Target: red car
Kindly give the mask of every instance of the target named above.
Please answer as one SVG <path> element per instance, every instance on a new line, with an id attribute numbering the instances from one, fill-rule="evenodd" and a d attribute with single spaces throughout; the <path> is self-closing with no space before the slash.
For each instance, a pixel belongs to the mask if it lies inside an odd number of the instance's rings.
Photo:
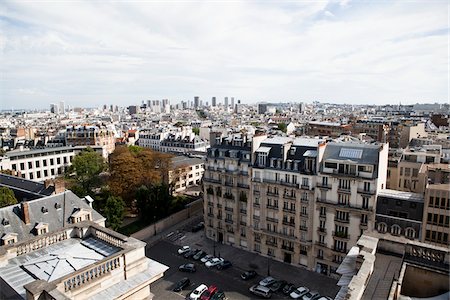
<path id="1" fill-rule="evenodd" d="M 210 300 L 213 295 L 218 291 L 218 288 L 214 285 L 210 285 L 212 286 L 209 286 L 208 290 L 207 290 L 203 293 L 202 294 L 200 298 L 202 300 Z"/>

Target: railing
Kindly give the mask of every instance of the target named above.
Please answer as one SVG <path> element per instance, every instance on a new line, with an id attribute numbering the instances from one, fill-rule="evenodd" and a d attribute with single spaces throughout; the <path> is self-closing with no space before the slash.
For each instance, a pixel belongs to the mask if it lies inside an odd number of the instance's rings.
<path id="1" fill-rule="evenodd" d="M 95 228 L 91 227 L 91 231 L 92 235 L 96 237 L 98 239 L 108 243 L 116 247 L 122 247 L 124 240 L 118 238 L 113 236 L 110 234 L 102 231 Z"/>
<path id="2" fill-rule="evenodd" d="M 267 191 L 266 195 L 267 193 L 267 197 L 268 196 L 278 197 L 280 195 L 278 193 L 272 192 Z"/>
<path id="3" fill-rule="evenodd" d="M 283 198 L 290 199 L 296 200 L 294 199 L 296 199 L 296 195 L 283 194 Z"/>
<path id="4" fill-rule="evenodd" d="M 233 208 L 229 207 L 225 207 L 225 211 L 233 212 Z"/>
<path id="5" fill-rule="evenodd" d="M 240 213 L 247 215 L 245 214 L 247 214 L 247 210 L 243 209 L 240 209 Z"/>
<path id="6" fill-rule="evenodd" d="M 209 206 L 213 207 L 214 205 L 214 203 L 209 201 L 208 202 L 208 206 Z"/>
<path id="7" fill-rule="evenodd" d="M 256 220 L 260 220 L 260 216 L 254 215 L 253 214 L 253 219 Z"/>
<path id="8" fill-rule="evenodd" d="M 371 195 L 375 195 L 375 191 L 374 190 L 370 190 L 358 188 L 357 191 L 358 193 L 363 194 Z"/>
<path id="9" fill-rule="evenodd" d="M 68 237 L 67 233 L 68 232 L 64 231 L 62 232 L 58 232 L 47 236 L 43 236 L 40 238 L 27 242 L 22 243 L 17 245 L 16 250 L 16 255 L 19 256 L 40 249 L 67 239 Z"/>
<path id="10" fill-rule="evenodd" d="M 276 218 L 266 217 L 266 220 L 272 222 L 278 223 L 278 219 Z"/>
<path id="11" fill-rule="evenodd" d="M 302 231 L 308 231 L 308 228 L 305 226 L 301 226 L 298 228 Z"/>
<path id="12" fill-rule="evenodd" d="M 217 207 L 218 208 L 220 208 L 218 209 L 222 208 L 222 204 L 219 204 L 218 202 Z"/>
<path id="13" fill-rule="evenodd" d="M 249 185 L 244 183 L 237 183 L 237 186 L 241 188 L 245 188 L 248 189 L 249 187 Z"/>
<path id="14" fill-rule="evenodd" d="M 284 225 L 295 227 L 295 222 L 287 221 L 288 220 L 283 220 L 282 223 Z"/>
<path id="15" fill-rule="evenodd" d="M 335 217 L 335 222 L 345 223 L 349 223 L 349 219 L 346 219 Z"/>
<path id="16" fill-rule="evenodd" d="M 303 217 L 308 217 L 308 213 L 304 212 L 300 212 L 300 216 Z"/>
<path id="17" fill-rule="evenodd" d="M 233 194 L 226 193 L 222 196 L 227 199 L 234 200 L 234 198 Z"/>
<path id="18" fill-rule="evenodd" d="M 248 224 L 244 221 L 240 221 L 240 225 L 245 226 Z"/>
<path id="19" fill-rule="evenodd" d="M 327 231 L 327 229 L 325 228 L 319 227 L 316 229 L 320 232 L 326 233 Z"/>
<path id="20" fill-rule="evenodd" d="M 281 249 L 289 251 L 294 252 L 294 247 L 285 245 L 283 245 L 282 244 Z"/>
<path id="21" fill-rule="evenodd" d="M 283 208 L 283 212 L 291 213 L 295 214 L 296 210 L 295 209 Z"/>
<path id="22" fill-rule="evenodd" d="M 330 184 L 316 183 L 316 187 L 322 188 L 325 189 L 331 189 L 331 185 Z"/>
<path id="23" fill-rule="evenodd" d="M 346 248 L 342 248 L 341 250 L 341 248 L 337 248 L 333 247 L 332 250 L 336 252 L 345 253 L 347 253 L 347 249 Z"/>
<path id="24" fill-rule="evenodd" d="M 233 186 L 233 182 L 225 181 L 225 186 L 231 186 L 232 187 Z"/>
<path id="25" fill-rule="evenodd" d="M 308 198 L 301 198 L 301 202 L 305 203 L 309 203 L 309 202 Z"/>
<path id="26" fill-rule="evenodd" d="M 277 245 L 278 247 L 277 242 L 270 241 L 266 241 L 266 245 L 277 247 Z"/>
<path id="27" fill-rule="evenodd" d="M 301 189 L 309 190 L 310 188 L 309 183 L 307 186 L 306 184 L 302 184 L 301 187 Z"/>
<path id="28" fill-rule="evenodd" d="M 315 244 L 322 247 L 326 247 L 327 246 L 325 242 L 317 241 L 316 240 Z"/>
<path id="29" fill-rule="evenodd" d="M 254 201 L 253 206 L 253 207 L 258 208 L 260 207 L 260 204 L 259 203 L 255 203 Z"/>
<path id="30" fill-rule="evenodd" d="M 365 208 L 361 206 L 355 206 L 349 205 L 351 204 L 347 202 L 345 203 L 338 203 L 330 201 L 326 199 L 323 199 L 319 197 L 316 198 L 317 202 L 325 204 L 335 206 L 333 207 L 346 208 L 351 209 L 368 211 L 372 211 L 373 209 L 374 208 L 370 207 Z"/>
<path id="31" fill-rule="evenodd" d="M 207 177 L 203 178 L 203 181 L 206 182 L 217 183 L 221 183 L 221 180 L 212 178 L 205 178 Z"/>
<path id="32" fill-rule="evenodd" d="M 278 210 L 278 206 L 275 206 L 267 204 L 266 207 L 269 209 Z"/>
<path id="33" fill-rule="evenodd" d="M 82 271 L 75 274 L 64 280 L 64 288 L 65 292 L 78 288 L 94 280 L 107 274 L 113 270 L 120 267 L 120 256 L 116 256 L 105 261 L 91 268 Z"/>
<path id="34" fill-rule="evenodd" d="M 333 233 L 332 233 L 335 238 L 350 239 L 349 235 L 346 233 L 345 232 L 333 231 Z"/>
<path id="35" fill-rule="evenodd" d="M 233 220 L 231 219 L 225 219 L 225 222 L 229 224 L 233 224 Z"/>
<path id="36" fill-rule="evenodd" d="M 214 217 L 214 214 L 212 213 L 208 213 L 208 217 Z"/>

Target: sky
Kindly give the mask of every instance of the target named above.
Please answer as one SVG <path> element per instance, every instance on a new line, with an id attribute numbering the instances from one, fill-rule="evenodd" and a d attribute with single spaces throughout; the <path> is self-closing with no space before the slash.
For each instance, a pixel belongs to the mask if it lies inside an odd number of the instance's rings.
<path id="1" fill-rule="evenodd" d="M 50 103 L 62 101 L 71 106 L 93 107 L 108 103 L 123 106 L 138 104 L 143 100 L 168 99 L 173 103 L 199 96 L 206 103 L 214 96 L 222 103 L 225 96 L 240 99 L 243 103 L 316 101 L 355 104 L 411 104 L 419 102 L 449 102 L 449 4 L 445 1 L 351 1 L 347 0 L 313 1 L 135 1 L 126 3 L 121 1 L 6 1 L 0 1 L 0 109 L 17 109 L 48 108 Z"/>

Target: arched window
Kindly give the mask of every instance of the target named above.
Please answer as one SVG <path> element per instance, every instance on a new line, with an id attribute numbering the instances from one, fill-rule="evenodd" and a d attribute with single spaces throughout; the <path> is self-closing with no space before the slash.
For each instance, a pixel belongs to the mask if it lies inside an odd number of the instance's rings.
<path id="1" fill-rule="evenodd" d="M 405 231 L 405 235 L 407 238 L 414 239 L 416 237 L 416 233 L 414 229 L 414 228 L 408 227 L 408 229 L 407 227 Z"/>
<path id="2" fill-rule="evenodd" d="M 377 231 L 381 233 L 385 233 L 387 229 L 387 227 L 386 223 L 382 222 L 380 223 L 378 223 L 377 226 Z"/>
<path id="3" fill-rule="evenodd" d="M 392 235 L 396 235 L 396 236 L 401 234 L 401 227 L 399 225 L 395 224 L 391 226 L 391 233 Z"/>

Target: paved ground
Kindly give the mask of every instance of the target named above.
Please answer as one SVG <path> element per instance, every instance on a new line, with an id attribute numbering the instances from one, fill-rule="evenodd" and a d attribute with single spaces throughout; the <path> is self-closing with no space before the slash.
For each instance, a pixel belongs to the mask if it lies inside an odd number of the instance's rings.
<path id="1" fill-rule="evenodd" d="M 191 274 L 183 273 L 178 271 L 178 265 L 193 261 L 178 255 L 176 250 L 183 245 L 189 245 L 195 248 L 202 248 L 213 255 L 214 249 L 214 243 L 205 237 L 203 231 L 195 233 L 190 232 L 191 226 L 201 221 L 201 215 L 181 223 L 176 227 L 161 233 L 156 236 L 151 236 L 146 240 L 149 244 L 146 250 L 146 255 L 171 267 L 163 278 L 154 283 L 151 288 L 157 299 L 173 299 L 182 298 L 198 285 L 202 283 L 209 285 L 213 284 L 224 290 L 228 299 L 249 299 L 256 298 L 247 289 L 267 275 L 269 269 L 271 276 L 291 282 L 298 286 L 306 286 L 313 290 L 317 290 L 323 295 L 334 297 L 338 291 L 337 281 L 322 275 L 297 267 L 273 260 L 269 261 L 267 258 L 233 247 L 215 243 L 216 254 L 232 262 L 234 267 L 221 271 L 214 269 L 209 269 L 199 262 L 195 262 L 198 272 Z M 183 277 L 188 277 L 191 281 L 190 290 L 185 290 L 179 294 L 171 291 L 174 283 Z M 249 281 L 242 281 L 239 274 L 248 269 L 253 269 L 257 271 L 258 277 Z M 271 298 L 276 299 L 289 298 L 281 294 L 276 294 Z"/>

